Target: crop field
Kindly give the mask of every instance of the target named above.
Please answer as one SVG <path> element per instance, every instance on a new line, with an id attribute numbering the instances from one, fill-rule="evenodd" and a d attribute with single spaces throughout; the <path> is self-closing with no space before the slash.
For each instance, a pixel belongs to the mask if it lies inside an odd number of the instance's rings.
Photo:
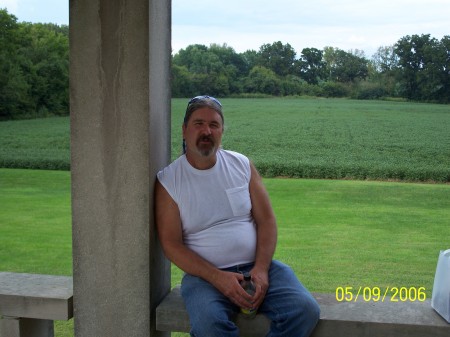
<path id="1" fill-rule="evenodd" d="M 225 132 L 223 140 L 223 147 L 241 152 L 250 157 L 265 177 L 283 177 L 341 179 L 450 182 L 450 105 L 444 105 L 385 101 L 362 101 L 342 99 L 287 98 L 235 99 L 222 99 L 225 117 Z M 0 167 L 41 168 L 67 170 L 70 166 L 69 121 L 67 117 L 36 120 L 0 122 Z M 187 99 L 172 99 L 172 158 L 178 156 L 181 150 L 181 125 Z"/>
<path id="2" fill-rule="evenodd" d="M 38 119 L 0 122 L 0 167 L 21 168 L 51 169 L 56 170 L 70 170 L 70 126 L 69 117 L 54 117 Z"/>
<path id="3" fill-rule="evenodd" d="M 223 144 L 224 148 L 233 149 L 249 156 L 255 163 L 262 174 L 267 177 L 283 176 L 290 177 L 346 179 L 369 179 L 423 181 L 431 180 L 442 182 L 450 181 L 450 106 L 412 103 L 379 101 L 363 101 L 332 99 L 251 99 L 247 100 L 223 99 L 226 129 Z M 180 150 L 180 126 L 186 103 L 185 100 L 174 100 L 172 121 L 173 139 L 172 155 L 176 156 Z"/>

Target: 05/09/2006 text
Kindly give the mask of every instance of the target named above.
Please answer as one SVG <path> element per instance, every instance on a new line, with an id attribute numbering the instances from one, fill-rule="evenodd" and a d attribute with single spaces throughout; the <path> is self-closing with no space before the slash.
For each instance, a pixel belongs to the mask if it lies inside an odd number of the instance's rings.
<path id="1" fill-rule="evenodd" d="M 336 287 L 336 300 L 339 302 L 356 302 L 361 297 L 366 303 L 371 301 L 376 302 L 380 301 L 383 302 L 387 300 L 393 302 L 404 302 L 408 301 L 413 302 L 417 301 L 422 302 L 426 300 L 425 287 L 387 287 L 383 290 L 379 287 L 365 287 L 361 286 L 357 287 L 345 286 L 347 287 Z"/>

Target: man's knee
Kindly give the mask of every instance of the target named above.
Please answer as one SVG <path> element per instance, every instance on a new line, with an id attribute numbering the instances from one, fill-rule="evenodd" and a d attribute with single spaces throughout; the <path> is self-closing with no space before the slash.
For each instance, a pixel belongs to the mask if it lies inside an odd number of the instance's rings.
<path id="1" fill-rule="evenodd" d="M 291 318 L 291 319 L 297 323 L 292 322 L 293 324 L 297 324 L 302 330 L 310 332 L 314 329 L 318 322 L 320 318 L 320 308 L 317 302 L 312 295 L 304 297 L 298 304 L 296 311 Z"/>

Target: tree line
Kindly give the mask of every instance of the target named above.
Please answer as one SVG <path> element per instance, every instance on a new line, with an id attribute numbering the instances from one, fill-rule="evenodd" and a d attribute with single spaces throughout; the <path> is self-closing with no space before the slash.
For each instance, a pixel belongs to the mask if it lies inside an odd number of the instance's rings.
<path id="1" fill-rule="evenodd" d="M 402 98 L 415 101 L 450 103 L 450 35 L 439 40 L 427 34 L 402 37 L 394 46 L 379 47 L 376 53 L 369 60 L 361 50 L 346 51 L 329 46 L 321 50 L 314 48 L 304 48 L 299 56 L 289 43 L 276 42 L 262 45 L 258 51 L 250 50 L 243 53 L 236 53 L 233 48 L 226 45 L 212 44 L 208 47 L 200 44 L 191 45 L 175 54 L 172 61 L 172 93 L 174 97 L 188 97 L 202 92 L 221 97 L 264 94 L 277 96 L 298 95 L 333 97 L 350 97 L 360 99 L 375 99 L 385 97 Z"/>
<path id="2" fill-rule="evenodd" d="M 321 50 L 314 48 L 304 48 L 299 55 L 289 43 L 276 42 L 262 45 L 258 51 L 250 50 L 238 54 L 231 46 L 215 44 L 208 46 L 197 44 L 182 49 L 172 56 L 172 97 L 191 97 L 201 93 L 223 97 L 278 96 L 299 95 L 330 97 L 349 97 L 361 99 L 375 99 L 385 97 L 403 98 L 407 100 L 450 103 L 450 35 L 439 40 L 427 34 L 402 37 L 394 46 L 380 47 L 370 60 L 361 50 L 346 51 L 333 47 L 326 47 Z M 5 9 L 0 9 L 0 120 L 69 114 L 69 27 L 65 25 L 20 22 Z"/>
<path id="3" fill-rule="evenodd" d="M 44 117 L 50 115 L 67 115 L 69 111 L 69 35 L 68 26 L 60 26 L 53 24 L 34 24 L 26 22 L 18 23 L 16 17 L 10 14 L 4 9 L 0 9 L 0 120 L 22 118 Z"/>

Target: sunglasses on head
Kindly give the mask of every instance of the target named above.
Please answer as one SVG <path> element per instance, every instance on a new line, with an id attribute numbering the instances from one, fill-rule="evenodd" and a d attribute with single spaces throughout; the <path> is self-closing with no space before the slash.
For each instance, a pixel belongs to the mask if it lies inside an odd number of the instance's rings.
<path id="1" fill-rule="evenodd" d="M 194 103 L 202 100 L 209 99 L 216 103 L 217 104 L 221 107 L 222 107 L 222 105 L 219 100 L 211 96 L 205 95 L 200 95 L 202 96 L 197 96 L 193 98 L 188 102 L 188 106 Z"/>

